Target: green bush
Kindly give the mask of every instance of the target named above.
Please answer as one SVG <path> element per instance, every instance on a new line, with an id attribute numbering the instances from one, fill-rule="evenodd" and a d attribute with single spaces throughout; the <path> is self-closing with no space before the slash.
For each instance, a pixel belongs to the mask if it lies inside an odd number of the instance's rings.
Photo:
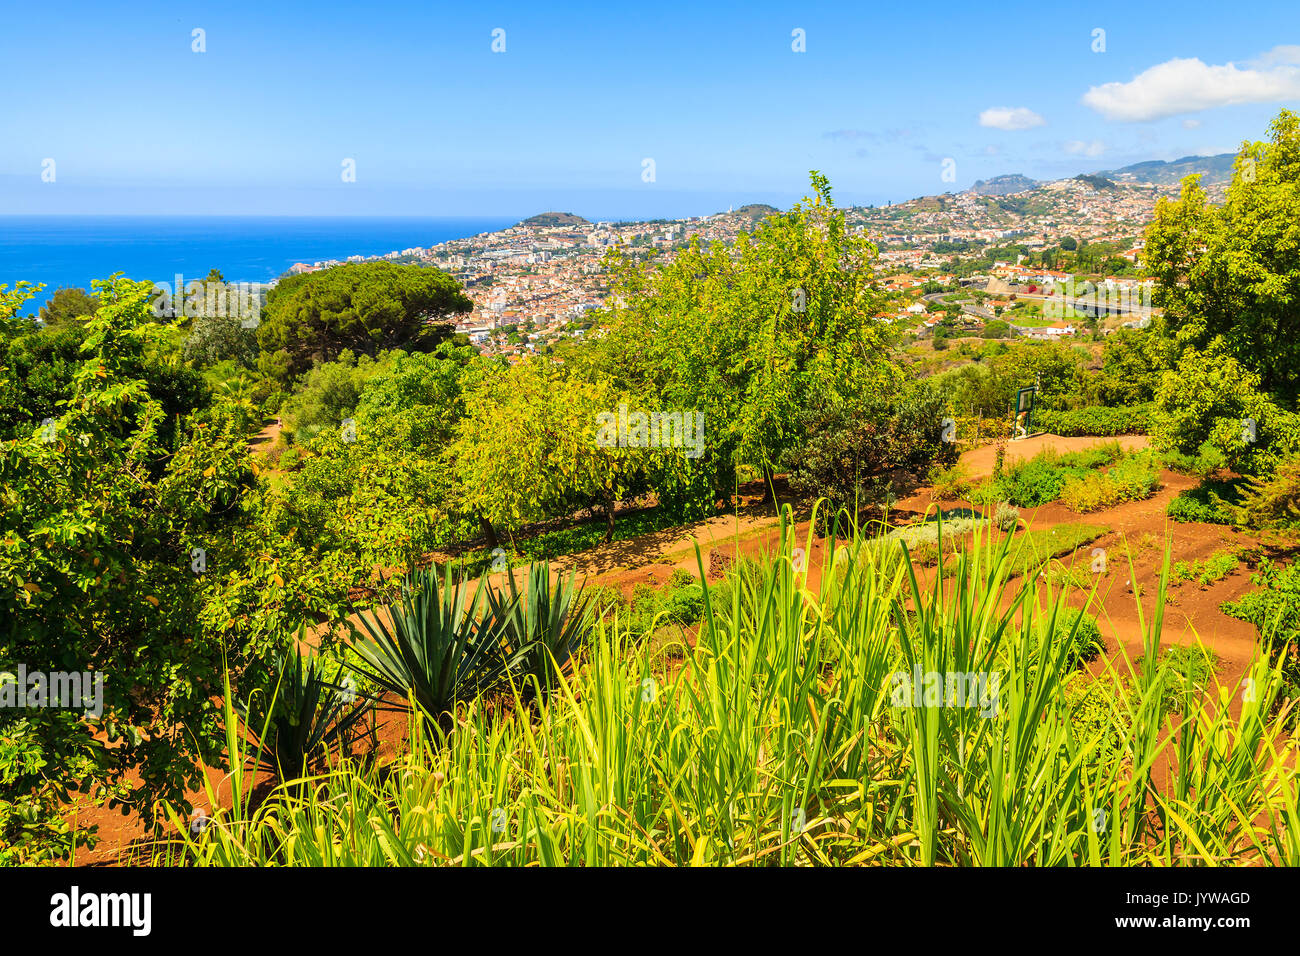
<path id="1" fill-rule="evenodd" d="M 1065 660 L 1067 667 L 1074 668 L 1094 658 L 1104 650 L 1104 644 L 1096 618 L 1080 609 L 1062 608 L 1057 617 L 1051 643 L 1058 645 L 1063 642 L 1069 645 Z"/>
<path id="2" fill-rule="evenodd" d="M 1083 513 L 1113 506 L 1122 502 L 1143 500 L 1151 496 L 1158 486 L 1158 472 L 1152 464 L 1150 455 L 1140 453 L 1122 459 L 1113 467 L 1104 472 L 1090 472 L 1084 475 L 1067 479 L 1061 491 L 1061 502 L 1076 512 Z"/>
<path id="3" fill-rule="evenodd" d="M 1036 425 L 1043 430 L 1062 436 L 1110 436 L 1146 434 L 1150 426 L 1152 406 L 1149 402 L 1137 405 L 1108 407 L 1104 406 L 1092 406 L 1064 411 L 1043 410 L 1036 412 Z"/>
<path id="4" fill-rule="evenodd" d="M 1094 760 L 1122 752 L 1129 734 L 1129 719 L 1124 707 L 1116 707 L 1114 690 L 1096 681 L 1087 679 L 1087 675 L 1081 675 L 1067 685 L 1065 698 L 1070 707 L 1069 711 L 1071 726 L 1076 739 L 1081 742 L 1100 740 Z"/>
<path id="5" fill-rule="evenodd" d="M 1216 552 L 1204 560 L 1180 561 L 1175 564 L 1171 572 L 1170 579 L 1173 583 L 1195 580 L 1202 586 L 1207 586 L 1220 580 L 1238 568 L 1240 561 L 1236 553 L 1230 550 Z"/>
<path id="6" fill-rule="evenodd" d="M 1161 670 L 1161 715 L 1172 713 L 1183 714 L 1185 701 L 1190 697 L 1194 701 L 1199 700 L 1213 683 L 1215 674 L 1219 666 L 1219 658 L 1212 652 L 1200 646 L 1174 646 L 1166 647 L 1160 654 Z"/>
<path id="7" fill-rule="evenodd" d="M 1027 461 L 1017 463 L 1006 470 L 999 484 L 1000 498 L 1020 507 L 1035 507 L 1054 500 L 1059 497 L 1069 472 L 1055 464 L 1055 456 L 1038 455 Z"/>
<path id="8" fill-rule="evenodd" d="M 1240 500 L 1240 482 L 1236 480 L 1225 481 L 1205 480 L 1198 487 L 1185 490 L 1170 501 L 1166 509 L 1167 516 L 1173 520 L 1184 522 L 1199 522 L 1215 524 L 1231 524 L 1233 520 L 1232 506 Z"/>
<path id="9" fill-rule="evenodd" d="M 938 467 L 931 469 L 928 479 L 932 486 L 932 497 L 936 500 L 950 500 L 965 499 L 972 491 L 974 483 L 964 466 L 955 464 L 949 468 Z"/>
<path id="10" fill-rule="evenodd" d="M 1283 657 L 1282 672 L 1291 697 L 1300 697 L 1300 661 L 1295 643 L 1300 632 L 1300 561 L 1283 567 L 1264 559 L 1250 580 L 1259 588 L 1232 602 L 1225 602 L 1220 608 L 1225 614 L 1254 624 L 1271 665 Z"/>

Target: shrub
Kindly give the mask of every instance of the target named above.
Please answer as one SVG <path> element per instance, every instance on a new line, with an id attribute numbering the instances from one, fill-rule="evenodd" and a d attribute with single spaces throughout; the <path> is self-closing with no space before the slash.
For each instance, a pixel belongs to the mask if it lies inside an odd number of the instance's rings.
<path id="1" fill-rule="evenodd" d="M 1254 624 L 1261 642 L 1265 648 L 1270 664 L 1274 665 L 1284 656 L 1282 667 L 1283 677 L 1292 697 L 1300 696 L 1300 662 L 1295 645 L 1300 628 L 1300 561 L 1283 567 L 1265 559 L 1250 579 L 1258 588 L 1236 601 L 1223 603 L 1220 608 L 1225 614 Z"/>
<path id="2" fill-rule="evenodd" d="M 1073 668 L 1096 657 L 1104 648 L 1099 627 L 1095 618 L 1081 609 L 1060 608 L 1052 634 L 1052 645 L 1067 643 L 1069 647 L 1065 657 L 1066 667 Z"/>
<path id="3" fill-rule="evenodd" d="M 261 767 L 285 782 L 300 779 L 307 771 L 321 768 L 328 758 L 349 754 L 362 729 L 361 722 L 370 711 L 369 702 L 359 698 L 354 680 L 343 676 L 344 664 L 337 664 L 329 677 L 322 662 L 316 657 L 305 658 L 299 649 L 295 653 L 284 660 L 275 684 L 264 691 L 261 700 L 247 704 L 242 715 L 246 726 L 258 735 Z M 270 714 L 258 713 L 259 704 L 270 707 Z"/>
<path id="4" fill-rule="evenodd" d="M 1006 503 L 1000 503 L 997 507 L 994 518 L 994 523 L 998 529 L 1004 532 L 1014 531 L 1020 524 L 1020 513 L 1018 508 Z"/>
<path id="5" fill-rule="evenodd" d="M 522 591 L 508 574 L 509 596 L 489 585 L 486 576 L 479 577 L 472 598 L 468 598 L 468 581 L 453 582 L 451 567 L 445 569 L 443 587 L 439 589 L 437 568 L 415 572 L 406 581 L 400 600 L 382 612 L 366 611 L 359 617 L 366 636 L 354 646 L 360 662 L 350 665 L 381 688 L 415 704 L 427 717 L 445 725 L 457 704 L 479 696 L 490 695 L 519 680 L 534 693 L 543 693 L 553 685 L 556 668 L 563 668 L 586 633 L 585 601 L 575 595 L 572 578 L 552 584 L 547 564 L 530 565 Z"/>
<path id="6" fill-rule="evenodd" d="M 1090 473 L 1081 477 L 1073 477 L 1066 480 L 1061 492 L 1062 502 L 1072 510 L 1082 513 L 1112 506 L 1121 502 L 1141 500 L 1150 497 L 1158 486 L 1158 476 L 1155 468 L 1151 466 L 1149 456 L 1135 455 L 1123 459 L 1114 467 L 1103 473 Z"/>
<path id="7" fill-rule="evenodd" d="M 1037 425 L 1044 430 L 1062 436 L 1110 436 L 1144 434 L 1149 430 L 1152 408 L 1150 402 L 1138 405 L 1109 407 L 1103 406 L 1092 406 L 1066 411 L 1043 410 L 1036 413 Z"/>
<path id="8" fill-rule="evenodd" d="M 1265 474 L 1271 472 L 1282 458 L 1295 453 L 1300 445 L 1300 425 L 1296 415 L 1281 408 L 1260 390 L 1260 376 L 1220 350 L 1212 349 L 1202 353 L 1190 348 L 1183 353 L 1175 370 L 1164 373 L 1152 419 L 1152 443 L 1162 451 L 1207 454 L 1211 448 L 1222 454 L 1225 465 L 1240 474 Z"/>
<path id="9" fill-rule="evenodd" d="M 1211 685 L 1219 665 L 1218 656 L 1201 646 L 1169 646 L 1160 653 L 1160 694 L 1162 715 L 1170 713 L 1183 714 L 1185 702 L 1190 698 L 1194 701 L 1198 700 Z"/>
<path id="10" fill-rule="evenodd" d="M 803 446 L 784 456 L 792 489 L 800 495 L 827 499 L 817 516 L 821 530 L 843 510 L 856 519 L 855 509 L 869 506 L 885 498 L 891 487 L 892 473 L 899 470 L 914 476 L 924 474 L 934 464 L 951 465 L 956 459 L 955 442 L 942 440 L 945 405 L 935 392 L 925 386 L 901 395 L 834 404 L 813 409 L 804 416 L 802 426 L 807 437 Z"/>
<path id="11" fill-rule="evenodd" d="M 1076 739 L 1081 742 L 1099 741 L 1094 759 L 1103 759 L 1123 752 L 1129 733 L 1129 721 L 1125 707 L 1116 707 L 1116 696 L 1112 688 L 1083 675 L 1067 684 L 1065 698 L 1068 704 L 1071 727 Z"/>
<path id="12" fill-rule="evenodd" d="M 999 485 L 1000 497 L 1012 504 L 1022 507 L 1035 507 L 1056 499 L 1060 494 L 1067 476 L 1065 471 L 1056 464 L 1054 455 L 1041 454 L 1029 460 L 1017 463 L 1005 471 Z"/>
<path id="13" fill-rule="evenodd" d="M 1173 583 L 1195 580 L 1202 586 L 1207 586 L 1220 580 L 1238 568 L 1240 561 L 1236 553 L 1230 550 L 1216 552 L 1205 560 L 1180 561 L 1175 564 L 1171 572 L 1170 578 Z"/>
<path id="14" fill-rule="evenodd" d="M 1240 482 L 1205 480 L 1197 488 L 1184 490 L 1169 502 L 1165 512 L 1170 519 L 1182 522 L 1199 522 L 1217 524 L 1231 524 L 1233 520 L 1232 506 L 1240 500 Z"/>
<path id="15" fill-rule="evenodd" d="M 932 497 L 936 500 L 947 500 L 966 499 L 974 487 L 974 482 L 963 465 L 955 464 L 949 468 L 936 467 L 930 471 L 929 480 L 932 486 Z"/>
<path id="16" fill-rule="evenodd" d="M 626 603 L 621 593 L 616 588 L 606 585 L 592 585 L 584 588 L 584 595 L 587 600 L 587 606 L 591 614 L 598 619 L 603 619 L 612 615 L 615 611 L 625 607 Z"/>
<path id="17" fill-rule="evenodd" d="M 1300 523 L 1300 456 L 1294 456 L 1281 463 L 1273 475 L 1267 479 L 1247 477 L 1240 487 L 1240 505 L 1228 509 L 1236 523 L 1245 527 L 1259 529 L 1295 526 Z"/>

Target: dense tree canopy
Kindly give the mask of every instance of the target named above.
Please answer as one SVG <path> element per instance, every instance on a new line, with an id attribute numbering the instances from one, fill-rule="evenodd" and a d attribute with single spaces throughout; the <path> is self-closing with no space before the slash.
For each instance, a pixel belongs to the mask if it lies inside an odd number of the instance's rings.
<path id="1" fill-rule="evenodd" d="M 98 304 L 95 298 L 83 289 L 74 287 L 64 287 L 56 290 L 39 311 L 39 318 L 46 328 L 52 329 L 65 327 L 72 324 L 76 319 L 90 316 L 94 314 Z"/>
<path id="2" fill-rule="evenodd" d="M 1259 376 L 1260 387 L 1292 407 L 1300 391 L 1300 117 L 1284 109 L 1271 125 L 1269 141 L 1243 145 L 1223 206 L 1211 207 L 1197 177 L 1188 177 L 1178 202 L 1160 201 L 1147 236 L 1143 262 L 1157 281 L 1155 304 L 1164 308 L 1163 321 L 1179 350 L 1219 348 Z"/>
<path id="3" fill-rule="evenodd" d="M 893 374 L 885 361 L 886 327 L 875 318 L 883 300 L 874 283 L 875 246 L 848 231 L 844 215 L 833 206 L 828 181 L 818 173 L 812 173 L 813 195 L 787 213 L 766 217 L 752 235 L 742 233 L 732 249 L 715 243 L 706 253 L 696 240 L 670 263 L 636 262 L 614 253 L 614 296 L 606 320 L 611 329 L 593 359 L 595 374 L 607 376 L 643 407 L 701 411 L 707 423 L 708 458 L 770 470 L 788 448 L 800 441 L 799 417 L 814 391 L 847 395 L 892 386 Z M 726 469 L 719 469 L 719 494 L 731 491 Z"/>
<path id="4" fill-rule="evenodd" d="M 453 335 L 445 320 L 454 315 L 470 311 L 474 306 L 454 279 L 439 270 L 382 262 L 350 263 L 285 279 L 269 292 L 256 336 L 266 357 L 265 368 L 283 381 L 308 369 L 314 363 L 333 360 L 345 349 L 359 355 L 375 356 L 386 350 L 429 351 Z"/>

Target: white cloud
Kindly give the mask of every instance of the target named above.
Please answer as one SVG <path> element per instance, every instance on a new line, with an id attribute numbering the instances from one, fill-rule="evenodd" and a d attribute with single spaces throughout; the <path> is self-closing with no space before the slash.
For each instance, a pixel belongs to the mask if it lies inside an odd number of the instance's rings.
<path id="1" fill-rule="evenodd" d="M 1183 119 L 1182 124 L 1183 128 L 1188 129 L 1194 129 L 1199 128 L 1202 124 L 1202 120 L 1193 118 Z"/>
<path id="2" fill-rule="evenodd" d="M 1105 144 L 1099 140 L 1094 140 L 1090 142 L 1086 142 L 1079 140 L 1072 140 L 1064 143 L 1064 148 L 1067 153 L 1076 155 L 1081 154 L 1090 157 L 1095 157 L 1101 155 L 1106 149 Z"/>
<path id="3" fill-rule="evenodd" d="M 1021 130 L 1043 125 L 1046 122 L 1042 116 L 1025 107 L 997 107 L 983 110 L 979 116 L 979 122 L 981 126 L 1007 130 Z"/>
<path id="4" fill-rule="evenodd" d="M 1208 65 L 1196 58 L 1176 58 L 1149 68 L 1127 83 L 1113 82 L 1090 88 L 1081 101 L 1108 119 L 1122 121 L 1147 121 L 1229 105 L 1260 102 L 1275 102 L 1300 97 L 1300 46 L 1278 46 L 1248 63 L 1244 70 L 1231 62 L 1221 65 Z"/>

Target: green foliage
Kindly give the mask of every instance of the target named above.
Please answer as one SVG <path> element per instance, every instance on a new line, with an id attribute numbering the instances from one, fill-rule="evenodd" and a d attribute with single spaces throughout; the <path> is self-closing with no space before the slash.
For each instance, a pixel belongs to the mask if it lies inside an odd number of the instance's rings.
<path id="1" fill-rule="evenodd" d="M 262 366 L 264 373 L 284 381 L 307 370 L 314 363 L 333 361 L 344 351 L 374 357 L 387 350 L 430 351 L 453 334 L 446 320 L 456 314 L 469 312 L 473 305 L 453 278 L 439 270 L 379 261 L 347 264 L 287 278 L 270 290 L 256 336 L 267 361 Z"/>
<path id="2" fill-rule="evenodd" d="M 606 516 L 606 540 L 613 539 L 615 503 L 644 491 L 650 456 L 663 460 L 685 460 L 686 449 L 626 447 L 599 443 L 601 415 L 616 415 L 628 397 L 615 392 L 606 379 L 593 384 L 543 360 L 530 360 L 487 375 L 465 395 L 465 413 L 449 453 L 454 462 L 460 509 L 512 530 L 533 522 L 571 515 L 580 509 L 599 506 Z"/>
<path id="3" fill-rule="evenodd" d="M 670 669 L 622 627 L 599 627 L 569 690 L 539 704 L 497 697 L 459 707 L 455 723 L 429 739 L 417 722 L 409 750 L 384 769 L 342 766 L 305 793 L 283 789 L 247 815 L 224 811 L 199 837 L 181 834 L 174 849 L 194 865 L 682 866 L 690 865 L 1097 866 L 1199 864 L 1213 861 L 1294 864 L 1300 855 L 1288 826 L 1296 811 L 1286 729 L 1267 716 L 1278 692 L 1277 675 L 1256 664 L 1250 672 L 1254 693 L 1231 708 L 1192 694 L 1176 722 L 1162 708 L 1171 662 L 1159 654 L 1159 623 L 1143 626 L 1141 671 L 1123 653 L 1094 676 L 1068 672 L 1069 644 L 1040 639 L 1064 609 L 1029 581 L 1023 593 L 1012 583 L 1014 545 L 1011 539 L 957 557 L 956 586 L 920 584 L 900 549 L 876 549 L 857 539 L 828 554 L 817 586 L 792 569 L 792 537 L 786 525 L 777 554 L 737 580 L 727 603 L 710 587 L 695 646 Z M 1004 676 L 991 699 L 975 692 L 962 703 L 895 692 L 913 674 L 988 673 Z"/>
<path id="4" fill-rule="evenodd" d="M 513 687 L 543 696 L 549 692 L 588 632 L 589 624 L 584 602 L 575 596 L 572 577 L 552 585 L 547 565 L 535 565 L 528 570 L 522 590 L 510 579 L 508 596 L 489 585 L 485 576 L 476 581 L 472 596 L 469 581 L 454 582 L 448 567 L 440 590 L 437 569 L 427 569 L 408 576 L 399 601 L 380 612 L 364 612 L 360 619 L 365 636 L 353 645 L 360 660 L 350 665 L 382 689 L 416 705 L 425 716 L 446 726 L 458 704 Z"/>
<path id="5" fill-rule="evenodd" d="M 1164 649 L 1160 655 L 1161 666 L 1156 681 L 1159 692 L 1161 714 L 1182 714 L 1202 698 L 1205 692 L 1212 687 L 1219 664 L 1218 656 L 1202 646 L 1175 646 Z"/>
<path id="6" fill-rule="evenodd" d="M 349 756 L 364 730 L 363 721 L 370 713 L 370 701 L 359 697 L 355 680 L 344 676 L 344 664 L 336 664 L 332 676 L 326 677 L 326 666 L 318 656 L 305 656 L 298 646 L 293 654 L 284 658 L 273 686 L 261 690 L 243 707 L 242 720 L 245 727 L 255 732 L 261 767 L 285 782 L 301 779 L 308 771 L 318 771 L 331 760 Z"/>
<path id="7" fill-rule="evenodd" d="M 1290 696 L 1300 700 L 1300 656 L 1297 652 L 1297 636 L 1300 632 L 1300 561 L 1283 566 L 1265 559 L 1250 578 L 1256 589 L 1236 601 L 1224 603 L 1221 608 L 1225 614 L 1254 624 L 1270 665 L 1280 665 Z"/>
<path id="8" fill-rule="evenodd" d="M 1160 384 L 1162 372 L 1170 366 L 1171 354 L 1168 342 L 1154 330 L 1120 329 L 1107 337 L 1102 353 L 1102 371 L 1090 385 L 1099 404 L 1106 406 L 1128 406 L 1136 411 L 1153 400 Z"/>
<path id="9" fill-rule="evenodd" d="M 1036 399 L 1036 419 L 1044 409 L 1068 408 L 1077 403 L 1087 380 L 1083 356 L 1064 343 L 1015 341 L 1011 343 L 989 343 L 980 362 L 963 365 L 934 377 L 934 384 L 947 399 L 949 405 L 957 414 L 979 418 L 995 418 L 1010 423 L 1012 408 L 1019 388 L 1038 384 L 1039 390 Z M 1002 351 L 989 352 L 995 346 Z"/>
<path id="10" fill-rule="evenodd" d="M 1300 452 L 1300 417 L 1279 407 L 1259 391 L 1260 377 L 1221 349 L 1201 352 L 1188 348 L 1174 370 L 1164 373 L 1151 423 L 1152 444 L 1163 451 L 1205 455 L 1210 448 L 1220 453 L 1226 466 L 1240 473 L 1255 474 L 1271 472 L 1281 458 Z"/>
<path id="11" fill-rule="evenodd" d="M 1017 552 L 1031 569 L 1041 565 L 1054 558 L 1070 554 L 1110 532 L 1110 527 L 1079 522 L 1061 524 L 1045 529 L 1031 529 L 1016 535 Z"/>
<path id="12" fill-rule="evenodd" d="M 1236 160 L 1234 174 L 1222 206 L 1210 205 L 1197 177 L 1186 178 L 1179 201 L 1159 200 L 1154 221 L 1147 230 L 1143 261 L 1157 281 L 1154 304 L 1163 309 L 1162 325 L 1179 350 L 1221 354 L 1243 368 L 1260 391 L 1277 394 L 1284 407 L 1294 408 L 1300 385 L 1300 261 L 1296 255 L 1300 234 L 1300 118 L 1284 108 L 1269 127 L 1269 140 L 1246 145 Z"/>
<path id="13" fill-rule="evenodd" d="M 1240 561 L 1236 553 L 1230 549 L 1216 552 L 1204 560 L 1180 561 L 1175 563 L 1171 572 L 1170 581 L 1176 584 L 1185 581 L 1195 580 L 1203 587 L 1210 585 L 1227 576 L 1238 568 Z"/>
<path id="14" fill-rule="evenodd" d="M 1014 463 L 1004 473 L 997 485 L 998 497 L 1020 507 L 1036 507 L 1059 498 L 1071 470 L 1058 465 L 1058 456 L 1050 452 L 1044 452 L 1030 459 Z"/>
<path id="15" fill-rule="evenodd" d="M 39 317 L 45 328 L 51 330 L 59 330 L 72 325 L 79 319 L 89 318 L 95 314 L 99 304 L 98 300 L 84 289 L 73 287 L 63 287 L 55 290 L 45 304 L 40 307 Z"/>
<path id="16" fill-rule="evenodd" d="M 958 462 L 947 468 L 937 466 L 931 469 L 928 479 L 932 487 L 932 496 L 936 501 L 962 499 L 971 493 L 974 483 L 966 468 Z"/>
<path id="17" fill-rule="evenodd" d="M 1158 486 L 1158 472 L 1152 463 L 1149 455 L 1139 454 L 1123 458 L 1119 463 L 1104 472 L 1091 472 L 1082 476 L 1068 478 L 1062 487 L 1060 497 L 1063 504 L 1079 513 L 1107 508 L 1123 502 L 1143 500 L 1153 495 Z"/>
<path id="18" fill-rule="evenodd" d="M 20 389 L 4 393 L 3 411 L 14 426 L 0 453 L 0 671 L 22 663 L 31 671 L 88 671 L 105 675 L 103 713 L 95 719 L 60 710 L 0 711 L 0 736 L 6 756 L 6 792 L 24 796 L 0 811 L 0 844 L 22 847 L 20 860 L 37 860 L 72 849 L 61 815 L 70 790 L 142 813 L 147 820 L 157 798 L 175 799 L 199 782 L 199 762 L 219 760 L 219 714 L 212 704 L 227 670 L 255 684 L 265 675 L 268 660 L 304 622 L 329 620 L 338 612 L 338 585 L 318 557 L 299 545 L 264 510 L 246 459 L 243 410 L 225 403 L 197 409 L 178 385 L 194 374 L 146 359 L 150 346 L 170 333 L 150 315 L 151 285 L 117 278 L 95 284 L 100 308 L 93 318 L 55 336 L 51 370 L 36 361 Z M 53 409 L 28 406 L 33 382 L 46 382 Z M 53 420 L 46 429 L 36 417 L 20 428 L 23 415 L 44 413 Z M 8 378 L 16 353 L 8 351 L 0 378 Z M 203 570 L 195 569 L 196 547 L 208 555 Z M 140 376 L 157 368 L 161 384 Z"/>
<path id="19" fill-rule="evenodd" d="M 1047 432 L 1063 436 L 1096 436 L 1103 437 L 1146 433 L 1150 426 L 1151 405 L 1131 406 L 1090 406 L 1062 411 L 1044 411 L 1035 413 L 1035 426 Z"/>
<path id="20" fill-rule="evenodd" d="M 552 584 L 550 564 L 542 562 L 530 565 L 524 573 L 522 589 L 517 585 L 513 572 L 505 575 L 509 594 L 493 588 L 487 588 L 487 615 L 505 623 L 505 639 L 509 647 L 522 651 L 518 667 L 511 676 L 521 683 L 523 692 L 529 696 L 545 696 L 555 688 L 564 674 L 571 669 L 571 662 L 590 632 L 590 621 L 587 615 L 587 601 L 574 586 L 574 573 L 566 581 L 562 575 Z"/>
<path id="21" fill-rule="evenodd" d="M 1300 455 L 1296 455 L 1280 463 L 1273 475 L 1267 478 L 1245 478 L 1240 485 L 1240 503 L 1230 510 L 1234 523 L 1251 529 L 1286 528 L 1300 524 Z"/>
<path id="22" fill-rule="evenodd" d="M 357 574 L 368 575 L 372 566 L 410 568 L 422 555 L 466 530 L 452 510 L 454 479 L 439 442 L 444 429 L 441 410 L 418 405 L 379 420 L 358 420 L 346 435 L 339 427 L 318 433 L 293 478 L 292 485 L 275 496 L 303 533 L 348 561 Z"/>
<path id="23" fill-rule="evenodd" d="M 243 322 L 239 317 L 216 316 L 201 316 L 194 319 L 189 334 L 184 343 L 184 358 L 202 366 L 212 366 L 225 361 L 232 361 L 242 367 L 252 369 L 256 364 L 258 349 L 256 330 L 243 326 Z"/>
<path id="24" fill-rule="evenodd" d="M 1070 708 L 1069 715 L 1073 736 L 1080 741 L 1095 741 L 1097 759 L 1103 761 L 1123 754 L 1131 735 L 1131 726 L 1127 709 L 1116 703 L 1114 689 L 1105 683 L 1088 679 L 1084 676 L 1071 681 L 1066 686 L 1065 696 Z"/>
<path id="25" fill-rule="evenodd" d="M 1241 498 L 1241 483 L 1237 480 L 1207 480 L 1195 488 L 1182 491 L 1167 504 L 1166 513 L 1172 520 L 1183 522 L 1200 522 L 1218 524 L 1232 524 L 1234 517 L 1232 508 Z"/>
<path id="26" fill-rule="evenodd" d="M 304 375 L 299 385 L 281 407 L 281 413 L 297 441 L 307 442 L 325 430 L 338 429 L 343 420 L 354 416 L 360 398 L 369 380 L 380 372 L 384 365 L 367 355 L 355 356 L 351 351 L 343 350 L 335 361 L 316 364 Z"/>
<path id="27" fill-rule="evenodd" d="M 482 614 L 489 585 L 482 578 L 470 599 L 466 582 L 454 583 L 449 567 L 440 590 L 436 568 L 414 573 L 405 581 L 399 601 L 379 612 L 367 611 L 360 616 L 362 636 L 352 645 L 359 659 L 350 666 L 381 689 L 415 705 L 424 716 L 438 723 L 447 720 L 457 704 L 483 694 L 491 694 L 507 686 L 511 673 L 523 659 L 523 648 L 512 648 L 507 641 L 507 621 L 501 615 Z"/>
<path id="28" fill-rule="evenodd" d="M 804 444 L 798 450 L 787 453 L 785 461 L 792 490 L 807 497 L 827 499 L 818 514 L 823 526 L 838 519 L 843 510 L 852 522 L 857 520 L 858 510 L 875 504 L 889 492 L 899 474 L 916 479 L 935 465 L 952 465 L 956 459 L 955 442 L 943 440 L 944 404 L 936 392 L 923 385 L 891 397 L 875 396 L 836 404 L 820 403 L 803 415 Z"/>
<path id="29" fill-rule="evenodd" d="M 804 438 L 798 423 L 816 395 L 850 396 L 873 392 L 899 378 L 883 359 L 886 329 L 877 319 L 883 299 L 874 286 L 875 246 L 848 230 L 843 213 L 834 208 L 826 178 L 812 173 L 813 195 L 784 213 L 765 218 L 752 234 L 742 234 L 731 248 L 715 242 L 706 253 L 696 240 L 666 264 L 650 260 L 641 265 L 614 252 L 609 262 L 614 275 L 608 312 L 602 318 L 610 329 L 586 360 L 623 393 L 639 397 L 642 407 L 701 411 L 705 417 L 707 450 L 698 480 L 714 483 L 705 500 L 730 499 L 737 464 L 749 465 L 766 474 Z"/>
<path id="30" fill-rule="evenodd" d="M 1093 659 L 1105 649 L 1096 618 L 1082 610 L 1063 608 L 1056 617 L 1051 632 L 1051 644 L 1053 648 L 1064 648 L 1063 660 L 1067 668 L 1076 668 Z"/>

